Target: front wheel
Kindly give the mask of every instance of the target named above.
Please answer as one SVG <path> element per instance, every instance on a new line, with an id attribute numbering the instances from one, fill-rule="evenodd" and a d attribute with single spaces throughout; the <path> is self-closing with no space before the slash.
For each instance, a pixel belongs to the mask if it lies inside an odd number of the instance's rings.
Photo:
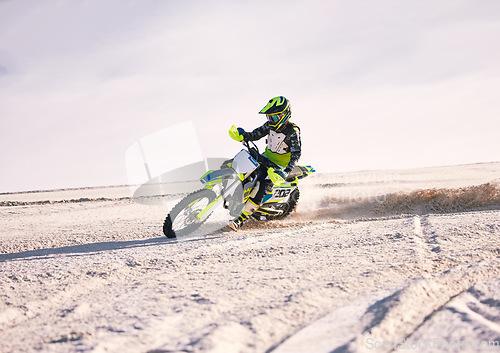
<path id="1" fill-rule="evenodd" d="M 165 220 L 163 226 L 163 233 L 169 238 L 174 238 L 177 236 L 182 236 L 187 235 L 195 231 L 206 221 L 207 217 L 203 220 L 199 220 L 198 216 L 202 210 L 210 204 L 217 196 L 213 190 L 203 189 L 190 194 L 180 201 L 171 211 Z"/>

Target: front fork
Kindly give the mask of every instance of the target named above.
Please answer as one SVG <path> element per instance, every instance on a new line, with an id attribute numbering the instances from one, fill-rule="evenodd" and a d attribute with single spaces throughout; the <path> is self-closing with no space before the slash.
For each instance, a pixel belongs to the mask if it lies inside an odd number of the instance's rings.
<path id="1" fill-rule="evenodd" d="M 226 199 L 234 194 L 238 186 L 241 185 L 241 181 L 238 179 L 233 179 L 229 181 L 229 185 L 224 188 L 222 186 L 222 182 L 216 184 L 206 185 L 205 188 L 215 191 L 218 196 L 203 209 L 197 216 L 198 220 L 202 222 Z M 219 190 L 213 190 L 217 188 Z"/>

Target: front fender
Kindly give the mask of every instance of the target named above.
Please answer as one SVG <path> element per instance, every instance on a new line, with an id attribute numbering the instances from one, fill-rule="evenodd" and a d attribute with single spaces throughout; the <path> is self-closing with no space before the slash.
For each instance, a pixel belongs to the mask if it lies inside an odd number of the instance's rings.
<path id="1" fill-rule="evenodd" d="M 237 174 L 230 168 L 225 168 L 219 170 L 213 171 L 209 171 L 203 175 L 200 179 L 201 182 L 205 185 L 212 185 L 220 183 L 224 180 L 237 179 L 244 180 L 242 179 L 243 175 Z"/>

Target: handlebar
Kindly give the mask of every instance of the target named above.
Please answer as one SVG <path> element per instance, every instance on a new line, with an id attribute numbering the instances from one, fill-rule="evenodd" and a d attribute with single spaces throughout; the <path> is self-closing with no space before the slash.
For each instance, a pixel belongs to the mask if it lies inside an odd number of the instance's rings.
<path id="1" fill-rule="evenodd" d="M 247 140 L 243 140 L 243 144 L 247 149 L 251 156 L 258 162 L 260 162 L 261 158 L 262 158 L 260 154 L 259 150 L 256 144 L 252 141 Z M 251 142 L 251 146 L 250 144 Z"/>

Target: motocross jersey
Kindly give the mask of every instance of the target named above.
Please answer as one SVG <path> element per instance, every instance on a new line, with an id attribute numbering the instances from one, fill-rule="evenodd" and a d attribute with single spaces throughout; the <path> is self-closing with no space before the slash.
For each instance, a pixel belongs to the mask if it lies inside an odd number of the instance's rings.
<path id="1" fill-rule="evenodd" d="M 270 161 L 282 167 L 285 167 L 291 170 L 295 166 L 301 155 L 301 148 L 300 131 L 299 127 L 292 123 L 288 123 L 279 131 L 275 131 L 271 129 L 268 121 L 265 124 L 257 128 L 251 132 L 247 132 L 243 133 L 243 137 L 252 141 L 258 140 L 267 135 L 267 145 L 264 154 Z"/>

